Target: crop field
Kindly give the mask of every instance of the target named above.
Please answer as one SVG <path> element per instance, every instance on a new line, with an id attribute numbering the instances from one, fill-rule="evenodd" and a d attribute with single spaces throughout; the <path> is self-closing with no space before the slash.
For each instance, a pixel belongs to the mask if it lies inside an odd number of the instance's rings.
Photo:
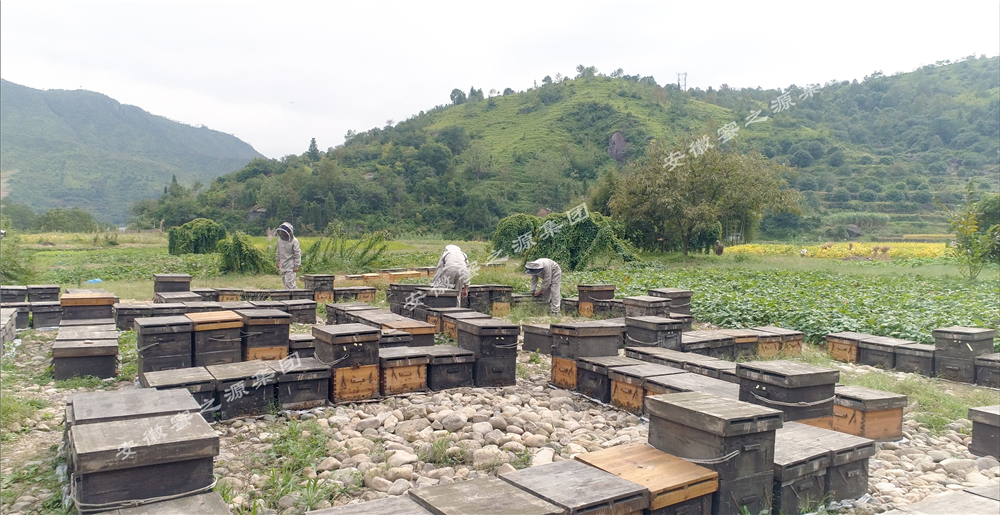
<path id="1" fill-rule="evenodd" d="M 810 258 L 835 259 L 847 259 L 900 260 L 924 258 L 941 258 L 947 256 L 947 243 L 892 242 L 882 242 L 880 243 L 841 243 L 818 245 L 764 244 L 749 244 L 727 247 L 726 252 L 732 254 L 741 254 L 759 256 L 798 256 L 803 248 L 807 252 L 805 257 Z"/>

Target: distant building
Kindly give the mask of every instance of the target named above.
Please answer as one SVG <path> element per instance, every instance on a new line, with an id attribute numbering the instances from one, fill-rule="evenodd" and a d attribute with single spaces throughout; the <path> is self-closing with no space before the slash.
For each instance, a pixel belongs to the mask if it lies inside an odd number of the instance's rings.
<path id="1" fill-rule="evenodd" d="M 246 218 L 248 222 L 252 222 L 261 221 L 265 219 L 267 215 L 267 211 L 266 208 L 257 206 L 259 207 L 255 207 L 248 212 Z"/>

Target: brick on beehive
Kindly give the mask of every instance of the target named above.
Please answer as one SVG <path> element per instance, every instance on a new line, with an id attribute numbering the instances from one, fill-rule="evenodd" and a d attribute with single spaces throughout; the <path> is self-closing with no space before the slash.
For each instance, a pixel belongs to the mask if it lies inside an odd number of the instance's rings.
<path id="1" fill-rule="evenodd" d="M 646 488 L 633 482 L 575 460 L 562 461 L 506 473 L 499 476 L 503 480 L 529 493 L 563 508 L 566 515 L 602 513 L 639 514 L 650 506 Z"/>
<path id="2" fill-rule="evenodd" d="M 607 370 L 618 367 L 640 365 L 645 362 L 633 358 L 618 356 L 604 356 L 602 357 L 581 357 L 576 360 L 576 391 L 589 397 L 594 398 L 604 403 L 609 403 L 611 399 L 611 382 Z"/>
<path id="3" fill-rule="evenodd" d="M 379 348 L 380 382 L 380 391 L 383 396 L 417 392 L 427 390 L 427 368 L 430 361 L 430 355 L 423 349 L 426 347 L 392 347 L 392 348 Z"/>
<path id="4" fill-rule="evenodd" d="M 174 316 L 170 317 L 159 317 L 139 318 L 134 321 L 137 335 L 137 342 L 138 368 L 140 373 L 191 367 L 193 363 L 193 322 L 187 316 Z"/>
<path id="5" fill-rule="evenodd" d="M 474 371 L 475 355 L 470 351 L 447 345 L 435 345 L 428 347 L 421 347 L 422 351 L 428 353 L 430 360 L 428 364 L 427 381 L 428 388 L 433 391 L 437 391 L 474 385 Z"/>
<path id="6" fill-rule="evenodd" d="M 839 371 L 813 365 L 789 361 L 758 361 L 738 364 L 737 371 L 740 381 L 740 400 L 781 410 L 784 414 L 785 421 L 832 416 L 835 394 L 835 385 L 839 378 Z"/>
<path id="7" fill-rule="evenodd" d="M 220 408 L 218 412 L 222 421 L 241 416 L 256 416 L 268 412 L 275 404 L 274 390 L 275 374 L 267 362 L 258 360 L 216 365 L 205 367 L 215 380 L 216 392 L 215 396 L 219 403 Z"/>
<path id="8" fill-rule="evenodd" d="M 522 351 L 531 352 L 536 352 L 547 355 L 551 354 L 552 344 L 552 336 L 549 324 L 522 324 L 521 328 L 523 335 Z"/>
<path id="9" fill-rule="evenodd" d="M 58 301 L 42 301 L 31 303 L 32 319 L 32 326 L 37 329 L 44 328 L 59 327 L 62 317 L 62 307 Z"/>
<path id="10" fill-rule="evenodd" d="M 1000 459 L 1000 405 L 970 408 L 967 416 L 972 422 L 972 440 L 968 448 L 971 453 L 978 456 L 992 456 Z"/>
<path id="11" fill-rule="evenodd" d="M 152 388 L 157 390 L 178 392 L 186 390 L 198 405 L 197 409 L 206 421 L 213 421 L 215 412 L 219 410 L 217 403 L 215 378 L 202 365 L 189 368 L 143 373 L 139 375 L 140 384 L 145 388 Z M 195 412 L 190 408 L 184 407 L 184 411 Z"/>
<path id="12" fill-rule="evenodd" d="M 55 284 L 48 285 L 27 285 L 27 301 L 33 303 L 58 301 L 59 299 L 60 286 Z"/>
<path id="13" fill-rule="evenodd" d="M 612 405 L 634 413 L 643 413 L 646 394 L 646 381 L 652 377 L 680 374 L 684 374 L 683 370 L 662 365 L 652 364 L 635 365 L 611 368 L 607 371 L 611 386 L 610 396 Z"/>
<path id="14" fill-rule="evenodd" d="M 868 492 L 868 459 L 875 454 L 875 443 L 869 439 L 835 431 L 815 427 L 795 422 L 787 422 L 778 432 L 783 433 L 782 438 L 787 438 L 801 446 L 809 446 L 822 448 L 828 451 L 829 463 L 826 476 L 826 493 L 832 501 L 858 498 Z"/>
<path id="15" fill-rule="evenodd" d="M 907 396 L 856 386 L 838 385 L 835 391 L 836 395 L 831 429 L 849 434 L 882 441 L 893 441 L 902 438 L 903 411 L 907 404 Z"/>
<path id="16" fill-rule="evenodd" d="M 193 360 L 193 366 L 197 367 L 240 362 L 242 358 L 241 333 L 243 326 L 243 319 L 233 311 L 215 311 L 202 313 L 189 313 L 184 316 L 192 322 Z"/>
<path id="17" fill-rule="evenodd" d="M 920 344 L 912 344 L 896 346 L 894 349 L 895 355 L 895 369 L 902 372 L 915 373 L 931 377 L 935 376 L 935 363 L 934 359 L 935 349 L 934 345 Z"/>

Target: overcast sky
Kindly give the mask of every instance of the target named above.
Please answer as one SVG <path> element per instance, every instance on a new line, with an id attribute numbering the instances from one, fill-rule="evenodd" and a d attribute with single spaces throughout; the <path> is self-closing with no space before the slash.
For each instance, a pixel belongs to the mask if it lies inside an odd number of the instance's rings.
<path id="1" fill-rule="evenodd" d="M 186 124 L 201 125 L 237 136 L 271 158 L 305 151 L 314 136 L 322 150 L 342 143 L 347 129 L 366 130 L 447 103 L 452 88 L 527 89 L 546 75 L 573 75 L 578 64 L 594 66 L 604 74 L 622 67 L 627 74 L 653 75 L 659 84 L 677 81 L 677 72 L 687 71 L 687 87 L 775 87 L 861 78 L 878 69 L 889 74 L 971 54 L 1000 55 L 1000 3 L 995 0 L 932 2 L 842 1 L 808 2 L 687 1 L 635 2 L 341 2 L 61 2 L 4 0 L 0 6 L 0 73 L 4 79 L 37 89 L 88 89 Z"/>

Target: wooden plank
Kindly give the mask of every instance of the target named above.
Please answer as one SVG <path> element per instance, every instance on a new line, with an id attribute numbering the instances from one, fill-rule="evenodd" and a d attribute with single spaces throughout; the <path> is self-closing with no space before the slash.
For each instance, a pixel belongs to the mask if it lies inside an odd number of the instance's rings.
<path id="1" fill-rule="evenodd" d="M 748 379 L 759 382 L 787 388 L 793 388 L 838 383 L 840 371 L 803 363 L 781 360 L 774 361 L 760 361 L 739 363 L 737 369 L 737 375 L 742 379 Z"/>
<path id="2" fill-rule="evenodd" d="M 125 508 L 108 513 L 108 515 L 190 515 L 194 514 L 203 515 L 232 515 L 230 509 L 218 492 L 209 492 L 203 494 L 167 501 L 163 501 L 131 508 Z"/>
<path id="3" fill-rule="evenodd" d="M 899 408 L 906 408 L 908 398 L 904 395 L 876 390 L 859 386 L 838 385 L 835 389 L 836 396 L 835 404 L 858 410 L 869 411 L 885 410 Z"/>
<path id="4" fill-rule="evenodd" d="M 739 385 L 700 374 L 688 373 L 682 373 L 648 378 L 645 385 L 648 395 L 658 395 L 664 393 L 700 392 L 734 400 L 738 400 L 739 392 Z"/>
<path id="5" fill-rule="evenodd" d="M 118 341 L 116 337 L 115 339 L 99 340 L 67 340 L 55 341 L 52 345 L 52 354 L 53 358 L 83 357 L 98 356 L 109 356 L 118 354 Z"/>
<path id="6" fill-rule="evenodd" d="M 72 406 L 74 424 L 86 424 L 139 418 L 180 413 L 186 411 L 196 412 L 200 410 L 200 406 L 186 390 L 129 389 L 106 392 L 84 392 L 71 394 L 67 400 L 67 404 Z"/>
<path id="7" fill-rule="evenodd" d="M 650 510 L 656 510 L 715 492 L 718 487 L 718 473 L 656 449 L 646 443 L 633 443 L 599 451 L 577 455 L 575 459 L 582 462 L 642 486 L 649 492 Z"/>
<path id="8" fill-rule="evenodd" d="M 646 401 L 646 409 L 651 417 L 655 416 L 704 431 L 721 436 L 732 436 L 773 430 L 782 427 L 782 412 L 778 410 L 699 392 L 687 392 L 683 393 L 650 396 Z"/>
<path id="9" fill-rule="evenodd" d="M 117 340 L 120 333 L 115 329 L 104 326 L 70 326 L 60 328 L 56 336 L 56 341 L 69 340 L 81 340 L 85 339 L 94 340 Z"/>
<path id="10" fill-rule="evenodd" d="M 108 292 L 96 292 L 92 293 L 66 293 L 60 299 L 61 306 L 110 306 L 116 303 L 118 300 L 114 293 Z"/>
<path id="11" fill-rule="evenodd" d="M 203 418 L 194 413 L 187 419 L 188 425 L 179 424 L 175 415 L 155 416 L 137 420 L 122 420 L 89 424 L 74 424 L 70 430 L 73 446 L 72 450 L 76 473 L 83 474 L 184 461 L 217 456 L 219 451 L 219 437 Z M 125 442 L 132 442 L 130 456 L 121 455 L 122 447 Z M 153 433 L 157 434 L 155 439 L 146 438 Z"/>
<path id="12" fill-rule="evenodd" d="M 242 317 L 245 325 L 287 325 L 291 323 L 291 315 L 283 311 L 275 309 L 247 309 L 243 310 L 236 310 L 235 313 Z"/>
<path id="13" fill-rule="evenodd" d="M 420 504 L 436 515 L 563 515 L 564 509 L 538 498 L 506 482 L 496 478 L 484 478 L 433 486 L 411 490 L 410 495 Z"/>
<path id="14" fill-rule="evenodd" d="M 1000 405 L 996 405 L 992 406 L 976 407 L 968 409 L 968 418 L 973 422 L 977 422 L 996 427 L 1000 427 Z"/>
<path id="15" fill-rule="evenodd" d="M 897 508 L 908 515 L 995 515 L 1000 512 L 1000 502 L 980 496 L 964 492 L 951 492 L 926 498 L 922 501 Z"/>
<path id="16" fill-rule="evenodd" d="M 334 507 L 307 512 L 307 515 L 379 515 L 383 514 L 406 515 L 431 515 L 431 513 L 418 504 L 408 496 L 391 497 L 365 502 Z"/>
<path id="17" fill-rule="evenodd" d="M 955 326 L 951 326 L 932 330 L 932 336 L 936 339 L 961 340 L 975 341 L 984 340 L 993 340 L 996 336 L 996 329 L 991 329 Z"/>
<path id="18" fill-rule="evenodd" d="M 139 375 L 140 382 L 144 388 L 175 388 L 186 387 L 194 385 L 205 385 L 207 390 L 215 390 L 215 378 L 209 373 L 205 367 L 191 367 L 189 368 L 153 372 L 149 372 Z"/>
<path id="19" fill-rule="evenodd" d="M 229 310 L 217 311 L 194 313 L 187 313 L 184 316 L 193 322 L 194 331 L 201 331 L 221 329 L 238 328 L 243 326 L 243 319 L 233 311 Z"/>
<path id="20" fill-rule="evenodd" d="M 363 324 L 358 324 L 347 324 L 316 326 L 312 327 L 312 334 L 319 341 L 335 345 L 373 341 L 379 340 L 380 334 L 380 329 Z"/>
<path id="21" fill-rule="evenodd" d="M 504 474 L 499 478 L 539 497 L 567 509 L 567 515 L 574 515 L 582 511 L 595 514 L 599 508 L 606 508 L 600 513 L 632 513 L 648 508 L 649 501 L 646 489 L 637 484 L 578 461 L 567 460 L 559 462 L 528 468 Z"/>

